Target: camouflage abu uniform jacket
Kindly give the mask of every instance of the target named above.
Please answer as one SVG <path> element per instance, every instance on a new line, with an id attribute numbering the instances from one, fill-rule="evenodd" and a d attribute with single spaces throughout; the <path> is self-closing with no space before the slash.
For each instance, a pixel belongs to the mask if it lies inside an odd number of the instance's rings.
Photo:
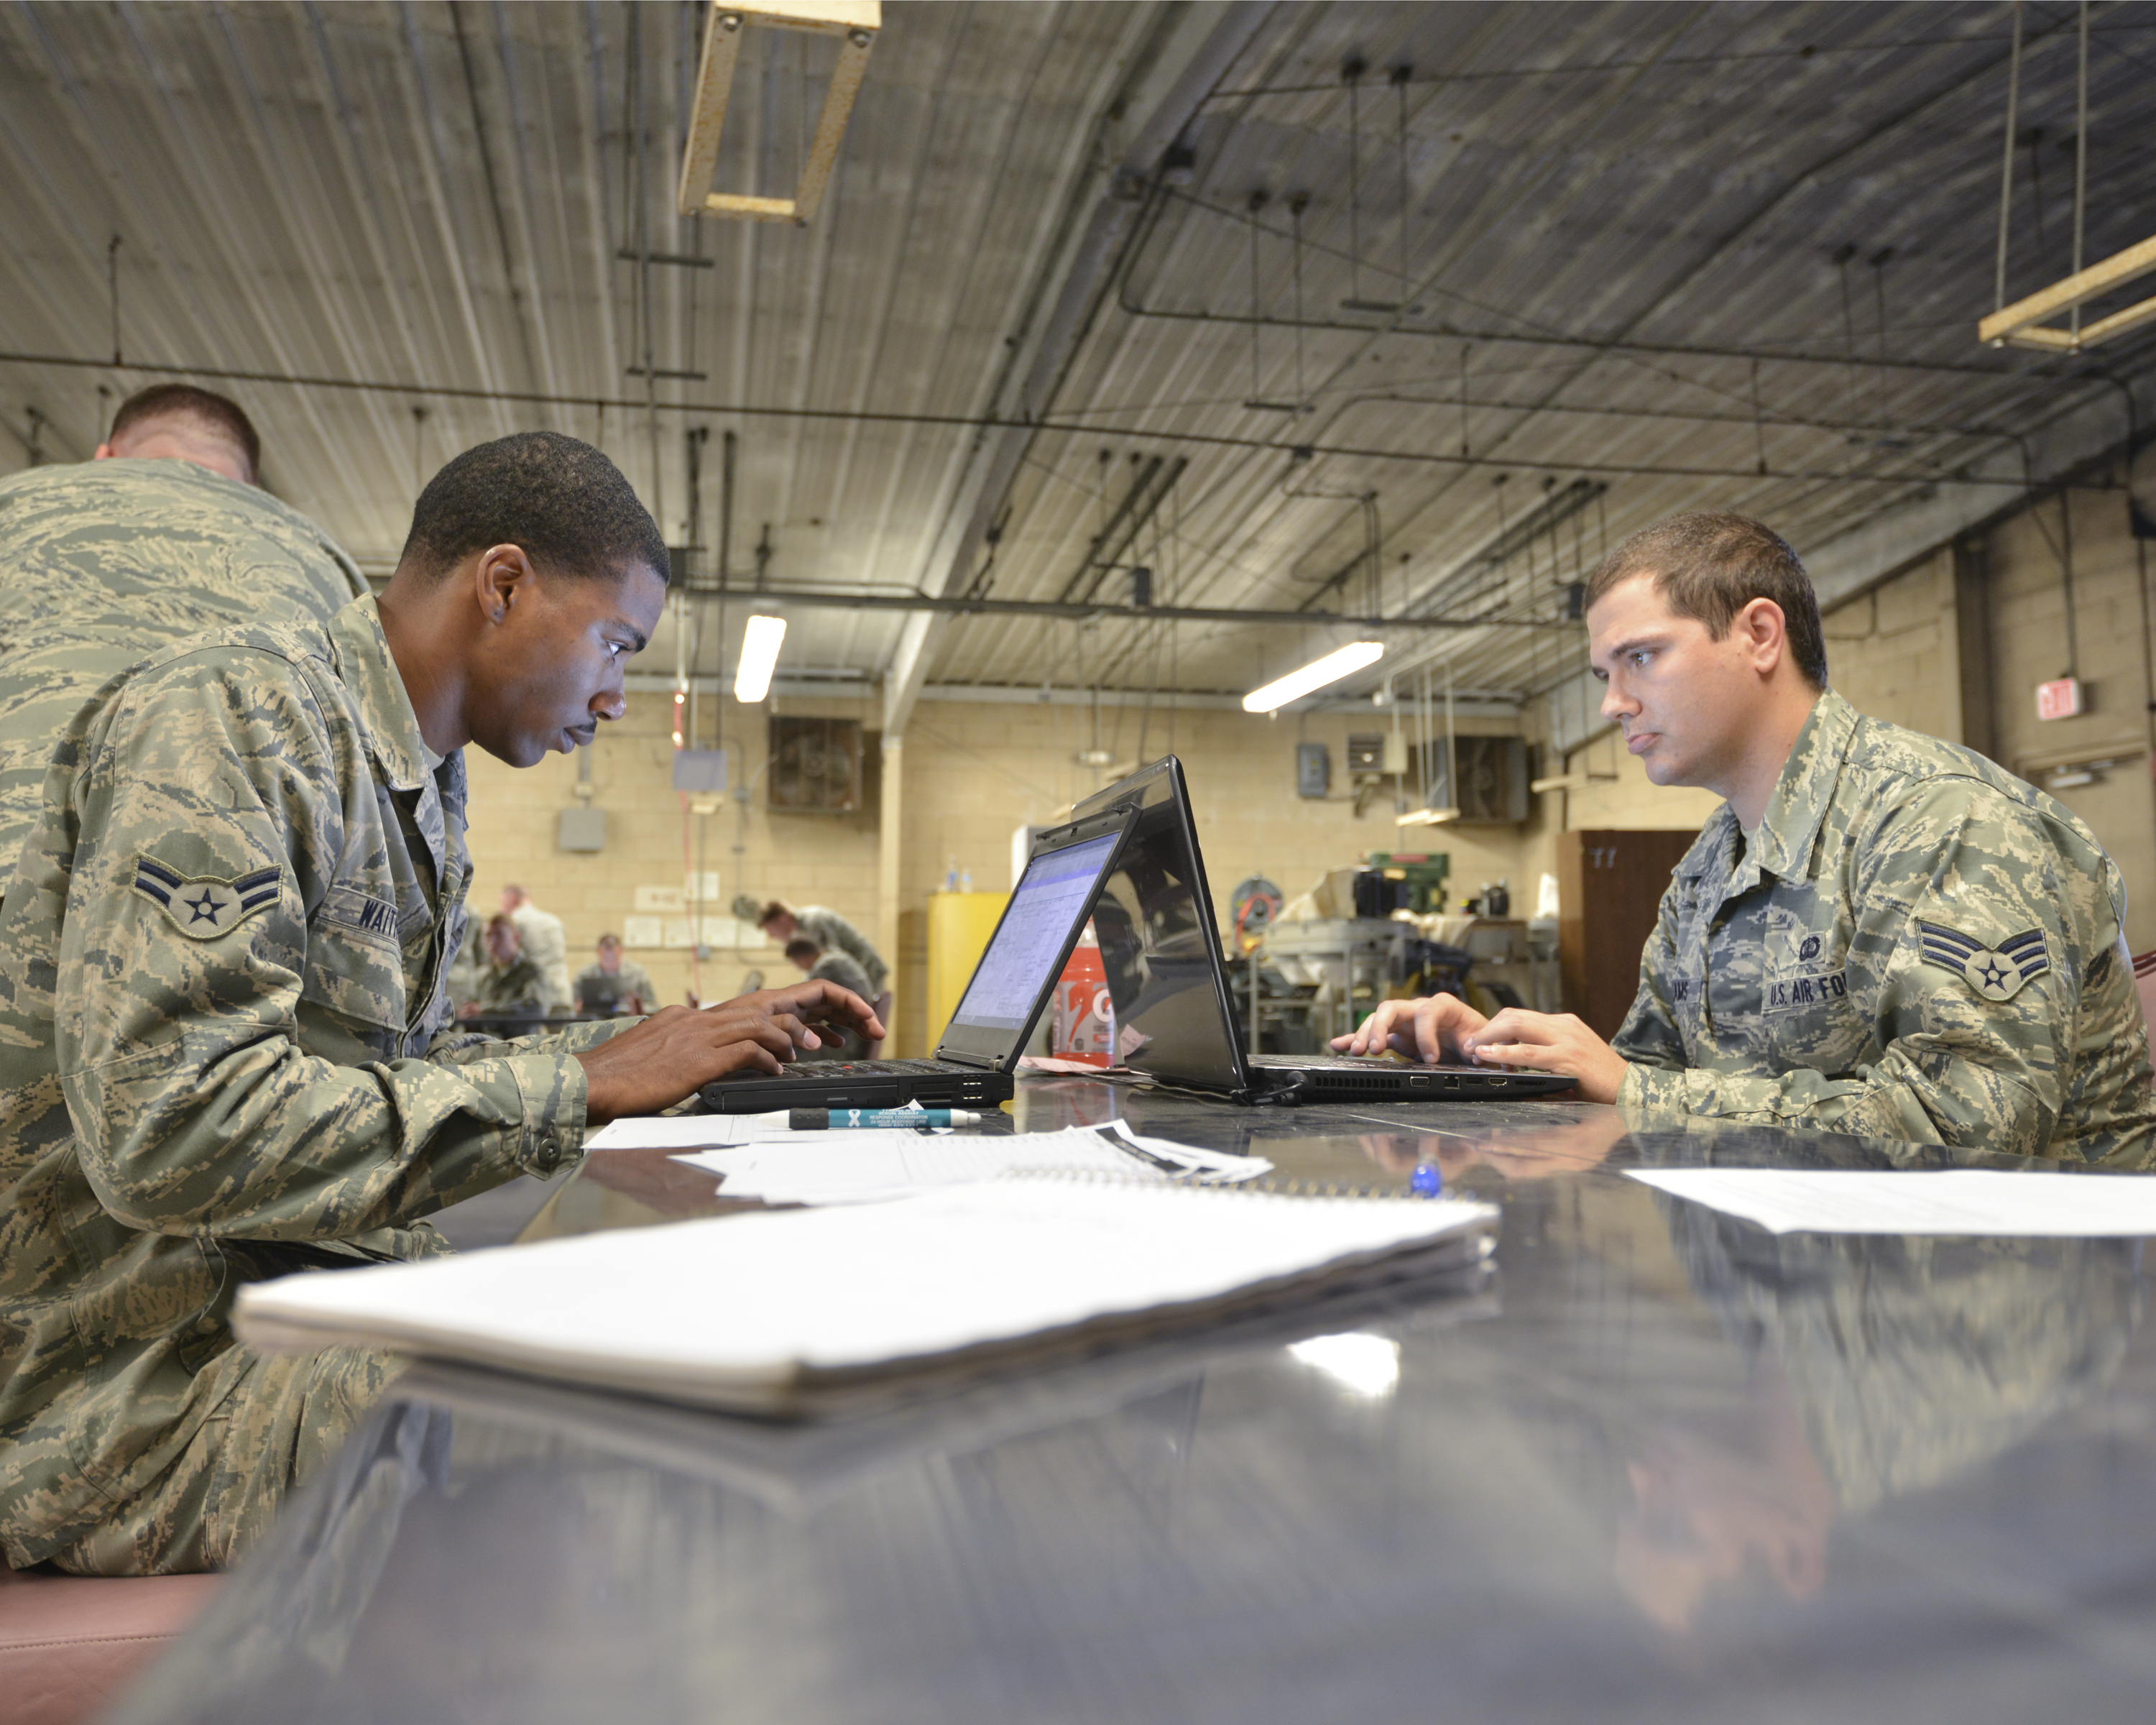
<path id="1" fill-rule="evenodd" d="M 2148 1041 L 2123 940 L 2124 891 L 2118 871 L 2084 825 L 2061 805 L 1970 751 L 1866 717 L 1826 691 L 1801 732 L 1757 831 L 1748 837 L 1725 804 L 1677 867 L 1643 958 L 1640 991 L 1613 1046 L 1630 1065 L 1620 1098 L 1629 1110 L 1829 1127 L 1841 1132 L 2025 1154 L 2071 1155 L 2097 1136 L 2148 1145 L 2156 1136 Z"/>
<path id="2" fill-rule="evenodd" d="M 880 953 L 855 925 L 838 912 L 822 906 L 808 905 L 796 913 L 798 934 L 815 941 L 829 954 L 834 952 L 845 955 L 860 966 L 870 985 L 862 997 L 872 1005 L 886 985 L 889 968 Z"/>
<path id="3" fill-rule="evenodd" d="M 182 459 L 115 459 L 33 469 L 0 479 L 0 883 L 35 821 L 51 744 L 80 706 L 107 680 L 146 655 L 181 639 L 228 628 L 324 624 L 367 588 L 356 565 L 318 526 L 266 492 Z"/>
<path id="4" fill-rule="evenodd" d="M 480 970 L 472 1003 L 481 1014 L 526 1014 L 536 1018 L 546 1014 L 547 988 L 541 968 L 531 957 L 521 954 L 506 967 L 490 962 Z"/>
<path id="5" fill-rule="evenodd" d="M 64 1548 L 158 1477 L 214 1410 L 193 1389 L 195 1373 L 234 1344 L 225 1317 L 238 1284 L 305 1267 L 431 1255 L 444 1244 L 418 1217 L 523 1173 L 550 1173 L 581 1154 L 587 1083 L 573 1053 L 621 1028 L 605 1024 L 532 1042 L 452 1042 L 443 968 L 463 932 L 468 877 L 461 755 L 430 765 L 370 598 L 352 603 L 324 629 L 238 631 L 169 648 L 80 711 L 53 747 L 38 821 L 0 902 L 0 1549 L 18 1567 Z"/>

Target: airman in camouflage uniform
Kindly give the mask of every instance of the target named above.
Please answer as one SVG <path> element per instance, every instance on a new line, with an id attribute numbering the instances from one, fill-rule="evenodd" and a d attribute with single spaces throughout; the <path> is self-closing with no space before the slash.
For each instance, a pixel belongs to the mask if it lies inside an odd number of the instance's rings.
<path id="1" fill-rule="evenodd" d="M 1861 716 L 1830 690 L 1821 694 L 1750 842 L 1726 803 L 1677 867 L 1642 962 L 1640 993 L 1612 1046 L 1630 1063 L 1620 1101 L 1636 1111 L 1829 1127 L 1837 1131 L 2019 1153 L 2076 1153 L 2082 1140 L 2156 1134 L 2147 1035 L 2123 941 L 2124 889 L 2118 870 L 2082 823 L 2059 803 L 1970 751 Z"/>
<path id="2" fill-rule="evenodd" d="M 429 482 L 389 590 L 352 602 L 321 628 L 227 629 L 167 646 L 100 687 L 49 740 L 33 826 L 0 892 L 0 1556 L 113 1574 L 219 1566 L 252 1543 L 291 1483 L 326 1458 L 389 1379 L 390 1360 L 351 1348 L 267 1362 L 237 1348 L 226 1319 L 239 1285 L 283 1274 L 425 1256 L 446 1249 L 424 1215 L 524 1173 L 549 1175 L 580 1155 L 587 1119 L 656 1111 L 732 1070 L 775 1070 L 819 1020 L 877 1024 L 864 1004 L 821 983 L 511 1043 L 452 1034 L 444 973 L 465 925 L 465 742 L 521 766 L 583 744 L 625 708 L 622 671 L 663 610 L 668 554 L 629 484 L 597 450 L 553 433 L 525 433 L 465 452 Z"/>
<path id="3" fill-rule="evenodd" d="M 441 973 L 461 937 L 469 880 L 462 754 L 429 755 L 369 598 L 353 603 L 324 630 L 245 630 L 167 649 L 77 715 L 51 757 L 40 816 L 0 906 L 0 1353 L 8 1373 L 0 1394 L 0 1547 L 14 1566 L 47 1560 L 95 1573 L 222 1563 L 255 1530 L 283 1481 L 332 1448 L 388 1378 L 386 1360 L 347 1350 L 276 1363 L 235 1350 L 224 1317 L 238 1284 L 301 1267 L 423 1257 L 445 1249 L 421 1215 L 524 1172 L 550 1174 L 580 1152 L 587 1081 L 573 1053 L 620 1028 L 597 1024 L 533 1044 L 487 1043 L 430 1059 L 452 1022 Z"/>
<path id="4" fill-rule="evenodd" d="M 537 964 L 520 952 L 506 963 L 490 962 L 479 972 L 478 984 L 471 1005 L 471 1014 L 545 1016 L 547 984 Z"/>
<path id="5" fill-rule="evenodd" d="M 1613 1043 L 1573 1016 L 1507 1009 L 1489 1019 L 1450 997 L 1385 1005 L 1335 1047 L 1358 1054 L 1383 1048 L 1550 1070 L 1573 1076 L 1587 1100 L 1624 1104 L 1632 1114 L 1781 1123 L 2014 1153 L 2156 1160 L 2156 1110 L 2144 1025 L 2124 944 L 2123 882 L 2093 836 L 2066 809 L 1969 750 L 1862 716 L 1830 689 L 1817 597 L 1794 551 L 1767 526 L 1738 516 L 1704 511 L 1673 517 L 1630 536 L 1599 567 L 1585 597 L 1592 670 L 1609 685 L 1603 706 L 1654 783 L 1702 785 L 1725 798 L 1676 870 L 1643 959 L 1640 993 Z"/>
<path id="6" fill-rule="evenodd" d="M 33 470 L 0 479 L 0 870 L 11 866 L 33 821 L 52 744 L 79 707 L 115 675 L 160 648 L 207 630 L 262 624 L 325 623 L 368 588 L 357 566 L 321 529 L 266 492 L 182 459 L 113 459 Z"/>

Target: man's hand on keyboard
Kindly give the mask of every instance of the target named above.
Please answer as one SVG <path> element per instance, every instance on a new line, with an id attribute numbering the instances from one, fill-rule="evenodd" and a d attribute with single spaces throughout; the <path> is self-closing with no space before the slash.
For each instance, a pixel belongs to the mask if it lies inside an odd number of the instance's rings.
<path id="1" fill-rule="evenodd" d="M 855 1029 L 879 1039 L 885 1029 L 869 1005 L 850 992 L 823 979 L 808 979 L 792 986 L 742 995 L 701 1011 L 667 1007 L 626 1032 L 577 1055 L 588 1078 L 587 1120 L 593 1127 L 616 1117 L 654 1113 L 685 1099 L 707 1081 L 736 1073 L 778 1074 L 798 1047 L 812 1050 L 821 1045 L 818 1026 Z"/>

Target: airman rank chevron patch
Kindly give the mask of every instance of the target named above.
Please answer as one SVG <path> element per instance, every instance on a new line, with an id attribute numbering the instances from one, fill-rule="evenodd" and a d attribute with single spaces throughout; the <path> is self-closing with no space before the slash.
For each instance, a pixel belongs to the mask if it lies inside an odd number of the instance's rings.
<path id="1" fill-rule="evenodd" d="M 2046 937 L 2041 928 L 2032 927 L 1991 948 L 1964 933 L 1942 925 L 1918 922 L 1922 959 L 1959 975 L 1982 999 L 2001 1002 L 2011 999 L 2027 981 L 2051 968 Z"/>
<path id="2" fill-rule="evenodd" d="M 234 880 L 184 876 L 147 855 L 138 857 L 134 889 L 158 905 L 175 927 L 192 938 L 207 940 L 228 933 L 249 917 L 278 901 L 281 871 L 274 866 Z"/>

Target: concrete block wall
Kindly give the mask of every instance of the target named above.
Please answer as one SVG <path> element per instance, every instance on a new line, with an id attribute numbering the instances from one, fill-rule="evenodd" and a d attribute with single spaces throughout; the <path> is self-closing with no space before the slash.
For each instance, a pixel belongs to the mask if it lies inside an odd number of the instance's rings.
<path id="1" fill-rule="evenodd" d="M 565 924 L 572 973 L 590 961 L 599 933 L 622 931 L 640 886 L 681 887 L 690 867 L 718 873 L 719 901 L 707 908 L 724 916 L 736 891 L 828 905 L 870 929 L 875 925 L 876 837 L 874 807 L 857 815 L 773 814 L 758 782 L 745 810 L 730 797 L 712 816 L 685 816 L 672 785 L 671 696 L 634 695 L 624 720 L 602 726 L 590 752 L 594 805 L 608 814 L 606 849 L 593 855 L 564 852 L 558 847 L 558 813 L 578 803 L 576 760 L 552 755 L 531 769 L 514 770 L 476 749 L 468 750 L 475 909 L 492 911 L 502 886 L 515 880 Z M 795 974 L 777 947 L 722 947 L 701 966 L 704 994 L 715 998 L 736 993 L 747 970 L 760 968 L 774 984 Z M 753 775 L 767 758 L 765 712 L 728 704 L 724 722 L 737 774 L 744 756 Z M 664 1001 L 680 1002 L 690 988 L 692 968 L 687 951 L 637 948 L 630 954 L 649 971 Z M 861 717 L 863 704 L 794 702 L 778 710 Z M 706 704 L 701 741 L 712 742 Z"/>
<path id="2" fill-rule="evenodd" d="M 1522 847 L 1517 828 L 1398 829 L 1389 790 L 1373 797 L 1358 819 L 1345 759 L 1348 735 L 1385 729 L 1391 721 L 1378 711 L 1268 717 L 1215 709 L 1165 714 L 1157 706 L 1142 736 L 1147 759 L 1173 751 L 1183 761 L 1208 872 L 1224 923 L 1232 889 L 1245 877 L 1262 874 L 1292 897 L 1367 851 L 1441 850 L 1452 855 L 1455 898 L 1489 879 L 1517 880 Z M 1019 824 L 1045 824 L 1111 780 L 1114 772 L 1079 766 L 1075 756 L 1093 743 L 1092 714 L 1084 707 L 941 701 L 920 706 L 906 732 L 903 906 L 915 907 L 939 886 L 954 854 L 980 890 L 1008 888 L 1010 834 Z M 1333 766 L 1332 793 L 1322 801 L 1296 794 L 1296 745 L 1305 741 L 1326 744 Z M 1103 710 L 1099 739 L 1125 769 L 1138 757 L 1141 718 L 1136 709 Z M 1502 734 L 1512 726 L 1479 719 L 1458 723 L 1460 734 Z"/>
<path id="3" fill-rule="evenodd" d="M 2123 757 L 2090 784 L 2053 788 L 2050 793 L 2088 824 L 2122 870 L 2128 896 L 2128 945 L 2137 953 L 2156 947 L 2156 794 L 2152 794 L 2146 620 L 2141 604 L 2142 552 L 2130 535 L 2123 490 L 2071 491 L 2075 661 L 2087 696 L 2087 711 L 2076 719 L 2043 721 L 2035 717 L 2035 687 L 2070 670 L 2063 560 L 2066 548 L 2058 499 L 2046 497 L 1991 534 L 1988 546 L 1990 680 L 1995 757 L 2011 771 L 2046 788 L 2061 757 L 2097 752 Z"/>

